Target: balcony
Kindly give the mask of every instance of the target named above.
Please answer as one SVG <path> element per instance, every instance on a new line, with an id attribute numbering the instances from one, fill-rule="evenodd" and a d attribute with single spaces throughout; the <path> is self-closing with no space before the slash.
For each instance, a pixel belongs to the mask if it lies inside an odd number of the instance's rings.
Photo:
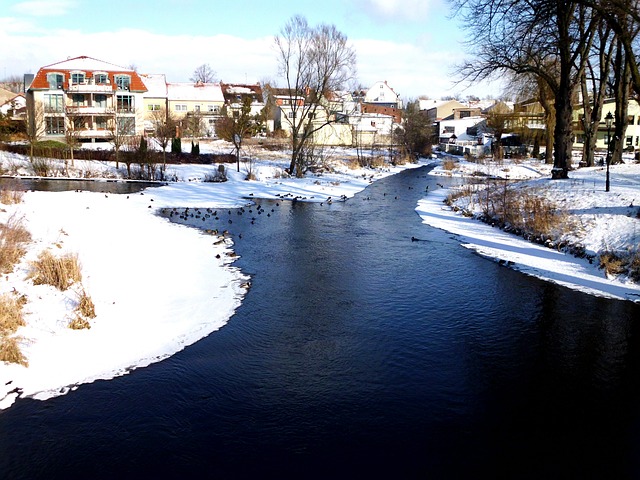
<path id="1" fill-rule="evenodd" d="M 69 85 L 68 90 L 69 93 L 113 93 L 113 88 L 110 83 L 104 84 L 96 84 L 91 80 L 85 82 L 78 84 L 73 84 Z"/>
<path id="2" fill-rule="evenodd" d="M 114 108 L 110 107 L 92 106 L 81 106 L 67 106 L 66 111 L 67 115 L 82 115 L 80 116 L 89 115 L 113 115 L 115 112 Z"/>
<path id="3" fill-rule="evenodd" d="M 76 132 L 79 139 L 80 138 L 102 138 L 106 139 L 111 137 L 111 131 L 104 129 L 97 130 L 99 129 L 87 129 L 85 130 L 80 130 Z"/>

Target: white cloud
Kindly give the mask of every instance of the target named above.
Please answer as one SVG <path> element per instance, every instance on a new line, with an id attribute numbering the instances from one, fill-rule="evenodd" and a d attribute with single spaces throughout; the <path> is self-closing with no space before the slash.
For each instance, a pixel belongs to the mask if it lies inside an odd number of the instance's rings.
<path id="1" fill-rule="evenodd" d="M 88 34 L 73 30 L 61 30 L 33 35 L 14 35 L 0 28 L 0 75 L 19 75 L 36 72 L 40 67 L 78 56 L 86 55 L 121 66 L 136 65 L 140 73 L 164 73 L 169 82 L 186 82 L 197 66 L 207 62 L 223 81 L 255 83 L 266 78 L 277 80 L 277 58 L 271 36 L 254 39 L 247 39 L 226 35 L 201 36 L 156 34 L 140 30 L 128 29 Z M 455 86 L 452 81 L 451 64 L 461 60 L 462 53 L 452 45 L 452 50 L 433 50 L 424 45 L 388 41 L 356 40 L 352 42 L 358 54 L 358 80 L 365 88 L 380 80 L 387 80 L 390 86 L 404 98 L 416 98 L 422 94 L 435 98 L 460 92 L 464 95 L 476 92 L 464 91 L 462 86 Z M 483 97 L 487 91 L 481 91 L 478 95 Z"/>
<path id="2" fill-rule="evenodd" d="M 42 1 L 35 0 L 33 1 L 27 1 L 18 3 L 13 6 L 12 10 L 22 15 L 41 16 L 56 16 L 65 15 L 75 4 L 75 2 L 71 0 L 50 0 Z"/>
<path id="3" fill-rule="evenodd" d="M 359 12 L 381 21 L 395 21 L 399 20 L 406 21 L 418 22 L 426 20 L 429 12 L 438 7 L 445 8 L 441 0 L 358 0 L 360 7 Z"/>

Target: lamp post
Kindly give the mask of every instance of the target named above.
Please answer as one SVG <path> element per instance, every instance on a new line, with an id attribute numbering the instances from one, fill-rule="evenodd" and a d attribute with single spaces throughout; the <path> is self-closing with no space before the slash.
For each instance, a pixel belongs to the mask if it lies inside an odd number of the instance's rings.
<path id="1" fill-rule="evenodd" d="M 610 191 L 610 174 L 611 152 L 611 144 L 610 146 L 611 137 L 610 132 L 613 120 L 613 116 L 609 111 L 605 117 L 605 120 L 607 128 L 607 143 L 606 166 L 606 176 L 605 191 L 608 192 Z"/>

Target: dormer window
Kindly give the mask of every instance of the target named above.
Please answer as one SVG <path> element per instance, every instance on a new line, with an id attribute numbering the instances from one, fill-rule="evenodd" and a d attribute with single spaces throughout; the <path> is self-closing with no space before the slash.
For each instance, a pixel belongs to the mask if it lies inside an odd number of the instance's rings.
<path id="1" fill-rule="evenodd" d="M 83 72 L 71 72 L 70 80 L 72 85 L 80 85 L 85 83 L 85 73 Z"/>
<path id="2" fill-rule="evenodd" d="M 130 89 L 131 79 L 130 75 L 129 75 L 117 74 L 119 75 L 114 75 L 114 79 L 118 90 L 124 90 L 129 91 Z"/>
<path id="3" fill-rule="evenodd" d="M 103 72 L 97 73 L 98 72 L 94 73 L 94 83 L 97 85 L 105 85 L 109 83 L 108 80 L 108 75 L 105 73 L 101 73 Z"/>
<path id="4" fill-rule="evenodd" d="M 52 89 L 62 89 L 63 87 L 64 79 L 64 75 L 60 73 L 48 73 L 47 76 L 47 80 L 49 84 L 49 88 Z"/>

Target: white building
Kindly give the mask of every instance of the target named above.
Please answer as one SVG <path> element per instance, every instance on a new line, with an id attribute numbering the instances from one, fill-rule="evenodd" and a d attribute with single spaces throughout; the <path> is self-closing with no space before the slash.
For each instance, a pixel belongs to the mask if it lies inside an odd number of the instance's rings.
<path id="1" fill-rule="evenodd" d="M 53 139 L 63 137 L 66 132 L 71 132 L 81 141 L 104 141 L 110 138 L 114 129 L 123 129 L 129 134 L 142 135 L 144 126 L 143 96 L 147 89 L 139 75 L 133 70 L 89 57 L 81 56 L 42 67 L 38 71 L 27 91 L 26 99 L 32 127 L 43 133 L 44 138 Z"/>

